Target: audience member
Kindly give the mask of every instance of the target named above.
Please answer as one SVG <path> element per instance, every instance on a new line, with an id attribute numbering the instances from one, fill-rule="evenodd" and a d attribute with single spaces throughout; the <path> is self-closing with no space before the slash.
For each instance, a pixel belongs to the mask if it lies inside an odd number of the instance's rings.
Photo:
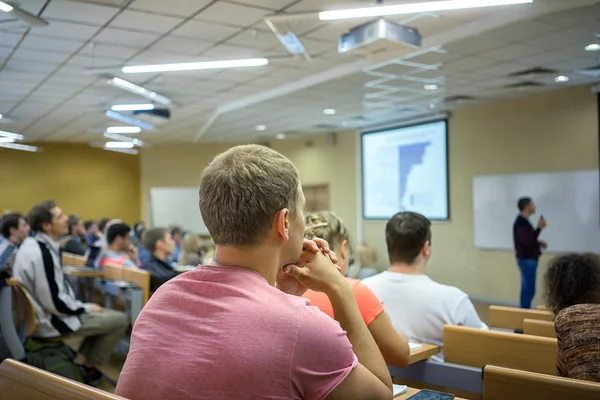
<path id="1" fill-rule="evenodd" d="M 202 248 L 203 246 L 203 240 L 197 234 L 189 233 L 184 236 L 183 244 L 180 257 L 179 258 L 179 265 L 197 265 L 202 264 L 203 260 Z"/>
<path id="2" fill-rule="evenodd" d="M 366 244 L 358 247 L 356 251 L 356 258 L 347 275 L 352 278 L 357 278 L 362 280 L 377 274 L 379 271 L 375 267 L 377 260 L 377 250 Z"/>
<path id="3" fill-rule="evenodd" d="M 184 231 L 179 227 L 176 226 L 171 228 L 170 232 L 171 236 L 175 243 L 175 248 L 171 258 L 171 261 L 178 264 L 183 244 L 183 239 Z"/>
<path id="4" fill-rule="evenodd" d="M 591 254 L 567 254 L 553 259 L 550 263 L 545 277 L 546 293 L 546 306 L 556 314 L 555 326 L 558 347 L 557 356 L 557 374 L 564 377 L 591 381 L 600 382 L 600 261 L 597 255 Z"/>
<path id="5" fill-rule="evenodd" d="M 84 222 L 84 226 L 86 233 L 86 240 L 85 240 L 88 247 L 93 246 L 94 244 L 98 239 L 98 225 L 95 221 L 91 220 L 87 220 L 89 221 Z"/>
<path id="6" fill-rule="evenodd" d="M 69 232 L 61 238 L 59 242 L 61 247 L 61 250 L 70 253 L 83 256 L 85 254 L 87 247 L 85 244 L 86 233 L 82 218 L 76 215 L 71 215 L 68 219 L 68 226 Z"/>
<path id="7" fill-rule="evenodd" d="M 386 238 L 388 253 L 391 264 L 388 270 L 363 281 L 383 303 L 385 310 L 389 313 L 394 327 L 411 341 L 443 346 L 443 325 L 456 325 L 476 328 L 487 329 L 486 325 L 481 321 L 467 294 L 455 287 L 439 284 L 426 275 L 426 267 L 431 255 L 431 222 L 422 215 L 411 212 L 402 212 L 393 216 L 388 222 L 386 228 Z"/>
<path id="8" fill-rule="evenodd" d="M 150 272 L 151 278 L 151 290 L 155 291 L 164 283 L 178 275 L 177 273 L 169 263 L 169 258 L 174 250 L 175 244 L 166 228 L 153 228 L 146 231 L 144 235 L 144 247 L 148 250 L 151 255 L 151 259 L 142 264 L 141 268 Z"/>
<path id="9" fill-rule="evenodd" d="M 363 319 L 379 348 L 387 364 L 402 367 L 408 365 L 410 354 L 408 343 L 394 328 L 380 301 L 371 290 L 358 280 L 347 278 L 348 283 L 352 289 L 359 309 Z M 327 241 L 338 257 L 342 275 L 346 275 L 348 268 L 350 256 L 350 236 L 347 228 L 341 219 L 331 212 L 320 212 L 307 215 L 305 219 L 306 226 L 305 233 L 305 238 L 310 239 L 317 237 L 322 238 Z M 334 318 L 333 307 L 325 293 L 309 290 L 303 295 L 310 300 L 312 305 L 316 306 L 332 318 Z"/>
<path id="10" fill-rule="evenodd" d="M 18 249 L 21 244 L 28 236 L 30 228 L 23 215 L 16 213 L 11 213 L 3 215 L 0 231 L 4 239 L 0 243 L 0 270 L 4 270 L 10 274 L 11 273 Z"/>
<path id="11" fill-rule="evenodd" d="M 17 253 L 13 270 L 14 276 L 26 289 L 33 303 L 36 316 L 36 330 L 33 336 L 41 338 L 50 338 L 74 334 L 85 337 L 74 362 L 82 367 L 86 381 L 90 382 L 99 379 L 102 375 L 95 367 L 106 362 L 119 339 L 123 336 L 129 324 L 127 316 L 120 312 L 103 308 L 96 304 L 89 303 L 85 304 L 76 299 L 73 289 L 63 275 L 60 260 L 59 237 L 67 232 L 67 218 L 53 201 L 47 201 L 34 206 L 28 215 L 32 230 L 36 233 L 34 238 L 29 238 L 24 241 Z"/>
<path id="12" fill-rule="evenodd" d="M 302 210 L 305 204 L 298 172 L 288 159 L 271 149 L 257 145 L 236 146 L 216 157 L 203 172 L 200 184 L 200 208 L 203 219 L 217 247 L 215 265 L 198 267 L 165 283 L 144 308 L 136 321 L 132 334 L 131 347 L 116 389 L 116 394 L 132 399 L 239 399 L 243 398 L 312 399 L 391 399 L 391 379 L 385 363 L 359 312 L 351 289 L 330 259 L 325 241 L 318 240 L 322 252 L 315 242 L 306 240 L 303 246 L 304 220 Z M 328 293 L 338 323 L 299 297 L 307 288 Z"/>
<path id="13" fill-rule="evenodd" d="M 112 221 L 116 221 L 109 218 L 102 218 L 98 224 L 97 240 L 94 244 L 94 246 L 99 247 L 105 247 L 106 242 L 105 239 L 106 233 L 109 226 Z"/>
<path id="14" fill-rule="evenodd" d="M 108 229 L 106 235 L 107 246 L 102 252 L 100 256 L 99 266 L 102 267 L 108 263 L 124 267 L 136 267 L 137 258 L 133 260 L 131 253 L 133 245 L 130 236 L 131 228 L 126 224 L 118 222 L 111 225 Z"/>

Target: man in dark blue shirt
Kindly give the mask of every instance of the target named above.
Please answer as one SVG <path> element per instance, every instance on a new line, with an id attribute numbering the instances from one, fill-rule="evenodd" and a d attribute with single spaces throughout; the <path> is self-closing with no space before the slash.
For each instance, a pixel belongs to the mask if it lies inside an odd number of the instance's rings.
<path id="1" fill-rule="evenodd" d="M 542 215 L 537 224 L 537 230 L 532 226 L 529 219 L 536 211 L 535 205 L 532 199 L 528 197 L 523 197 L 518 200 L 518 207 L 520 212 L 515 221 L 513 227 L 513 237 L 517 261 L 521 275 L 521 283 L 520 308 L 531 308 L 531 303 L 535 294 L 536 276 L 539 258 L 541 254 L 541 249 L 547 247 L 547 243 L 537 239 L 542 229 L 546 228 L 546 222 Z"/>

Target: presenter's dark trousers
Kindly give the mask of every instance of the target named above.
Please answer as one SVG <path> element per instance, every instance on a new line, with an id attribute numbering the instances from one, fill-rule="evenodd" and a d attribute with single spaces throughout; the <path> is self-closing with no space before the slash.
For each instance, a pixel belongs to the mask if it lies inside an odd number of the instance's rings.
<path id="1" fill-rule="evenodd" d="M 535 294 L 536 279 L 536 275 L 538 264 L 538 259 L 516 259 L 520 270 L 521 280 L 520 307 L 528 309 L 531 308 L 531 304 Z"/>

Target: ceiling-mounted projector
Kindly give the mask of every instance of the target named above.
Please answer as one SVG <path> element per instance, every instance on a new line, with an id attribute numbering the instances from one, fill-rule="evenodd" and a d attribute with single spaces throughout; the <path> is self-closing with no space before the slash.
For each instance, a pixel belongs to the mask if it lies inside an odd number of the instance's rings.
<path id="1" fill-rule="evenodd" d="M 386 20 L 382 18 L 356 27 L 340 37 L 338 48 L 338 53 L 344 53 L 359 49 L 361 52 L 376 53 L 384 51 L 398 50 L 417 49 L 421 47 L 421 35 L 417 29 L 404 26 Z"/>

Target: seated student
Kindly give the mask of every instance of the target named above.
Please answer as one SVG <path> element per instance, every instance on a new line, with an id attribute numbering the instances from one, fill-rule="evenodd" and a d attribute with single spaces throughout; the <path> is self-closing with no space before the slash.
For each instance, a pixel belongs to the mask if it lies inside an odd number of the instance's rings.
<path id="1" fill-rule="evenodd" d="M 88 247 L 91 247 L 98 239 L 98 225 L 95 221 L 91 220 L 89 220 L 84 222 L 84 226 L 86 234 L 85 239 L 85 241 Z"/>
<path id="2" fill-rule="evenodd" d="M 99 305 L 90 303 L 84 304 L 77 300 L 73 290 L 63 274 L 60 262 L 60 252 L 58 238 L 67 232 L 67 218 L 53 201 L 47 201 L 34 206 L 28 215 L 32 230 L 36 232 L 35 237 L 26 239 L 18 251 L 13 270 L 14 277 L 25 287 L 33 303 L 36 316 L 36 330 L 33 337 L 50 338 L 74 334 L 86 337 L 74 361 L 83 369 L 85 382 L 91 382 L 100 378 L 101 374 L 95 367 L 108 361 L 113 349 L 129 325 L 128 317 L 123 313 L 103 308 Z"/>
<path id="3" fill-rule="evenodd" d="M 17 251 L 19 247 L 28 236 L 30 228 L 22 214 L 16 213 L 10 213 L 2 216 L 1 233 L 4 239 L 0 244 L 0 270 L 4 270 L 10 274 L 12 270 Z"/>
<path id="4" fill-rule="evenodd" d="M 325 255 L 327 242 L 318 240 L 322 252 L 314 241 L 303 242 L 304 225 L 303 210 L 305 203 L 298 171 L 288 159 L 275 151 L 259 145 L 236 146 L 216 157 L 202 173 L 199 200 L 202 217 L 217 247 L 214 265 L 201 266 L 167 282 L 156 292 L 137 319 L 132 334 L 131 347 L 116 388 L 116 394 L 133 400 L 176 399 L 294 399 L 321 400 L 392 399 L 391 379 L 384 361 L 359 312 L 351 289 L 330 259 L 334 254 Z M 325 292 L 330 298 L 338 323 L 299 297 L 308 288 Z"/>
<path id="5" fill-rule="evenodd" d="M 130 238 L 131 229 L 127 224 L 121 223 L 113 223 L 108 229 L 106 235 L 107 246 L 100 254 L 100 260 L 98 264 L 101 267 L 108 263 L 124 267 L 137 267 L 137 259 L 132 259 L 130 253 L 132 245 Z"/>
<path id="6" fill-rule="evenodd" d="M 82 218 L 76 215 L 71 215 L 68 219 L 68 227 L 69 231 L 67 234 L 60 238 L 59 242 L 61 246 L 61 250 L 70 253 L 83 256 L 85 254 L 87 247 L 85 243 L 85 237 L 86 233 Z"/>
<path id="7" fill-rule="evenodd" d="M 177 226 L 173 226 L 170 231 L 171 236 L 175 243 L 175 248 L 173 253 L 171 257 L 171 261 L 178 264 L 183 244 L 183 237 L 184 233 L 182 229 Z"/>
<path id="8" fill-rule="evenodd" d="M 409 362 L 410 352 L 407 340 L 395 330 L 380 301 L 371 290 L 358 280 L 346 278 L 354 293 L 355 298 L 363 319 L 379 348 L 387 364 L 402 367 L 406 366 Z M 339 217 L 330 212 L 319 212 L 305 216 L 305 238 L 310 239 L 317 237 L 325 239 L 329 244 L 338 257 L 342 275 L 346 275 L 348 268 L 350 256 L 350 236 L 347 228 Z M 316 306 L 334 319 L 334 315 L 331 303 L 325 293 L 309 290 L 303 295 L 310 300 L 312 305 Z"/>
<path id="9" fill-rule="evenodd" d="M 166 228 L 153 228 L 146 231 L 144 235 L 144 246 L 151 255 L 151 259 L 142 264 L 141 268 L 150 272 L 151 278 L 151 291 L 155 291 L 164 283 L 178 275 L 178 274 L 169 263 L 169 258 L 173 251 L 175 246 L 174 242 Z"/>
<path id="10" fill-rule="evenodd" d="M 553 259 L 550 263 L 545 277 L 546 295 L 546 306 L 556 314 L 555 325 L 558 349 L 557 356 L 557 372 L 559 376 L 576 379 L 600 382 L 600 260 L 596 254 L 567 254 Z"/>
<path id="11" fill-rule="evenodd" d="M 375 267 L 377 260 L 377 250 L 374 248 L 366 244 L 362 244 L 364 245 L 358 247 L 356 251 L 356 259 L 355 263 L 351 266 L 347 275 L 348 276 L 353 278 L 357 278 L 362 280 L 374 275 L 376 275 L 379 271 Z"/>
<path id="12" fill-rule="evenodd" d="M 467 294 L 455 287 L 439 284 L 426 275 L 426 267 L 431 255 L 431 222 L 422 215 L 412 212 L 401 212 L 393 216 L 388 222 L 386 228 L 386 238 L 388 253 L 391 264 L 388 270 L 363 281 L 383 303 L 384 308 L 389 315 L 395 328 L 406 336 L 410 341 L 443 346 L 443 325 L 456 325 L 476 328 L 487 329 L 486 325 L 481 321 Z"/>
<path id="13" fill-rule="evenodd" d="M 191 233 L 187 233 L 183 240 L 183 244 L 180 257 L 179 258 L 179 265 L 200 265 L 203 261 L 203 257 L 202 253 L 203 241 L 198 235 Z"/>

